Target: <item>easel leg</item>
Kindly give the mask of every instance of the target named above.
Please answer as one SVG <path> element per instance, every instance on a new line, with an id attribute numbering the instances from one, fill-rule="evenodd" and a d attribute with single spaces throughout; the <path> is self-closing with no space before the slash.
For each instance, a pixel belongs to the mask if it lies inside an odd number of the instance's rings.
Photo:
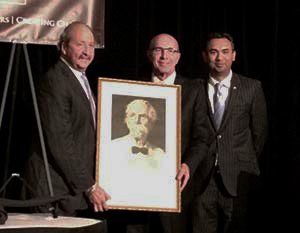
<path id="1" fill-rule="evenodd" d="M 0 112 L 0 130 L 1 128 L 2 122 L 4 110 L 7 96 L 8 89 L 11 73 L 13 61 L 15 52 L 16 45 L 17 44 L 13 43 L 11 50 L 9 62 L 8 66 L 8 70 L 7 72 L 5 84 L 3 94 L 1 105 Z"/>
<path id="2" fill-rule="evenodd" d="M 6 181 L 8 177 L 9 161 L 10 156 L 11 152 L 11 144 L 13 132 L 13 128 L 15 108 L 17 87 L 18 76 L 18 72 L 16 71 L 14 75 L 12 91 L 12 96 L 11 105 L 10 116 L 12 116 L 9 120 L 8 128 L 8 132 L 6 144 L 6 148 L 4 160 L 3 173 L 3 181 Z M 17 52 L 14 51 L 16 51 L 16 44 L 12 44 L 9 62 L 8 67 L 3 94 L 0 113 L 0 128 L 1 130 L 2 123 L 5 107 L 7 96 L 9 84 L 10 84 L 12 67 L 13 66 L 14 58 L 17 57 L 16 58 L 15 62 L 18 67 L 19 63 L 20 59 L 19 60 L 20 54 L 20 47 L 17 47 Z M 2 197 L 6 197 L 6 188 L 2 193 Z M 17 53 L 16 56 L 14 54 Z"/>
<path id="3" fill-rule="evenodd" d="M 39 136 L 41 145 L 43 158 L 48 184 L 50 195 L 52 198 L 54 195 L 53 189 L 49 168 L 48 161 L 46 153 L 45 144 L 42 129 L 40 117 L 38 107 L 35 89 L 32 74 L 29 57 L 26 44 L 23 44 L 23 47 L 25 58 L 28 74 L 29 82 L 33 101 L 34 109 L 35 114 L 37 123 Z M 54 218 L 58 217 L 57 216 L 55 212 L 55 207 L 52 207 L 48 210 L 50 210 Z"/>
<path id="4" fill-rule="evenodd" d="M 48 185 L 50 196 L 53 197 L 54 193 L 52 184 L 46 152 L 44 139 L 42 129 L 40 117 L 38 107 L 35 89 L 33 79 L 27 48 L 26 44 L 23 44 L 23 47 L 28 75 L 30 88 L 32 96 L 35 115 L 38 128 L 39 137 L 42 150 L 42 154 L 45 168 Z M 3 94 L 0 111 L 0 131 L 1 129 L 2 123 L 5 106 L 7 95 L 10 79 L 13 62 L 15 55 L 16 45 L 17 44 L 13 43 L 10 55 L 9 63 L 5 83 Z M 6 182 L 1 188 L 1 192 L 5 192 L 5 188 L 7 184 L 11 181 L 11 178 L 16 176 L 12 175 L 8 180 L 6 180 L 7 174 L 5 174 L 5 178 Z M 57 216 L 56 211 L 56 207 L 54 204 L 49 210 L 54 218 L 58 217 Z M 7 155 L 5 170 L 7 170 L 9 157 Z M 9 155 L 9 147 L 6 153 Z"/>

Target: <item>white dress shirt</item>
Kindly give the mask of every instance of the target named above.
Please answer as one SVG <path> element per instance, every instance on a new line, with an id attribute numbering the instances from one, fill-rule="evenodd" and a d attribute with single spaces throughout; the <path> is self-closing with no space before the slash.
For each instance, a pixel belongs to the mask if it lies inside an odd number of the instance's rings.
<path id="1" fill-rule="evenodd" d="M 88 90 L 87 90 L 85 85 L 84 82 L 81 77 L 83 72 L 79 71 L 75 69 L 62 57 L 59 58 L 70 68 L 72 72 L 75 76 L 79 82 L 81 86 L 85 92 L 86 95 L 89 100 Z"/>
<path id="2" fill-rule="evenodd" d="M 160 84 L 171 85 L 173 85 L 175 81 L 176 76 L 176 72 L 175 70 L 172 74 L 165 79 L 163 80 L 159 79 L 157 76 L 156 77 L 154 73 L 152 73 L 152 82 Z"/>
<path id="3" fill-rule="evenodd" d="M 220 82 L 215 79 L 211 76 L 209 77 L 208 86 L 208 93 L 209 99 L 211 106 L 212 111 L 214 114 L 214 103 L 213 98 L 215 90 L 214 85 L 219 82 L 222 86 L 221 90 L 222 94 L 221 99 L 225 103 L 229 94 L 229 91 L 231 83 L 232 76 L 232 72 L 230 69 L 230 72 L 226 78 Z"/>

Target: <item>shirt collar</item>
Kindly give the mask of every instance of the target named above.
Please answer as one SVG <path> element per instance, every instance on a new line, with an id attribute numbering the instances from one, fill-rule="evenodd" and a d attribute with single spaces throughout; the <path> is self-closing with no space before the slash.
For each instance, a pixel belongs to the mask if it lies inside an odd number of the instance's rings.
<path id="1" fill-rule="evenodd" d="M 65 61 L 67 60 L 62 57 L 59 58 L 71 69 L 71 70 L 76 77 L 81 78 L 81 77 L 84 72 L 79 71 L 73 68 L 67 61 Z"/>
<path id="2" fill-rule="evenodd" d="M 215 79 L 211 76 L 209 76 L 209 83 L 213 85 L 216 85 L 214 84 L 219 83 L 228 88 L 230 87 L 230 85 L 232 77 L 232 70 L 230 70 L 229 74 L 220 82 Z"/>
<path id="3" fill-rule="evenodd" d="M 164 80 L 160 80 L 153 72 L 152 75 L 152 79 L 151 77 L 152 82 L 157 83 L 171 85 L 173 85 L 175 81 L 176 76 L 176 72 L 175 70 L 172 74 L 165 79 Z"/>

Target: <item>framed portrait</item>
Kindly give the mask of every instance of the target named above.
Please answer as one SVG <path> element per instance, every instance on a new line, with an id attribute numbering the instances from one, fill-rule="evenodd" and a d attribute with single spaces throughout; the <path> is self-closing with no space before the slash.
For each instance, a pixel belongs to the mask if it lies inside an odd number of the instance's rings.
<path id="1" fill-rule="evenodd" d="M 177 85 L 164 85 L 147 82 L 134 81 L 106 78 L 98 78 L 97 141 L 96 170 L 96 182 L 107 191 L 112 198 L 107 202 L 109 209 L 119 209 L 153 211 L 180 212 L 180 198 L 179 183 L 175 178 L 181 162 L 181 87 Z"/>

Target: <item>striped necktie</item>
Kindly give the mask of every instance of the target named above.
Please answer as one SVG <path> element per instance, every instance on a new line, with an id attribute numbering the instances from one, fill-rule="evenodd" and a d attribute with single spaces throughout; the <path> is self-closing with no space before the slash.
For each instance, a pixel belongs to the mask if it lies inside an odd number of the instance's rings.
<path id="1" fill-rule="evenodd" d="M 94 126 L 96 126 L 96 108 L 93 94 L 92 93 L 89 83 L 85 74 L 86 73 L 82 73 L 81 78 L 83 80 L 86 91 L 87 96 L 89 100 L 92 113 L 93 118 Z"/>
<path id="2" fill-rule="evenodd" d="M 214 106 L 214 115 L 213 113 L 215 125 L 218 130 L 221 124 L 224 111 L 225 107 L 225 101 L 223 96 L 222 93 L 221 88 L 222 90 L 223 85 L 219 83 L 216 83 L 214 86 L 215 91 L 214 94 L 213 98 Z"/>

